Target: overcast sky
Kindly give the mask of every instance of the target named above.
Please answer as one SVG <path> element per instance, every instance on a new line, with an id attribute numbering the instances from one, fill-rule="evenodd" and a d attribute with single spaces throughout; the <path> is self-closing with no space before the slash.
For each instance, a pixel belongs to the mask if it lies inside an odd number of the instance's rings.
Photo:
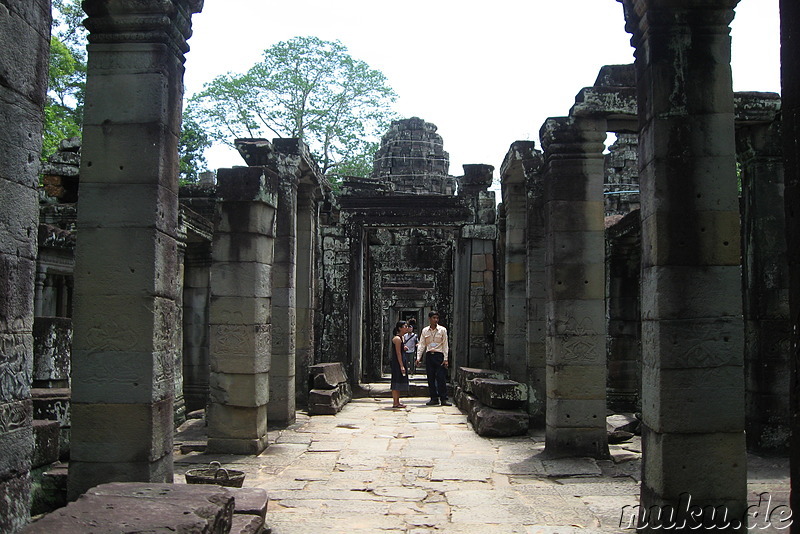
<path id="1" fill-rule="evenodd" d="M 516 140 L 534 140 L 539 148 L 538 130 L 547 117 L 567 115 L 579 89 L 592 85 L 601 66 L 634 62 L 629 33 L 625 32 L 622 5 L 614 0 L 496 0 L 472 3 L 461 0 L 406 0 L 401 3 L 360 0 L 206 0 L 203 12 L 193 17 L 193 31 L 186 63 L 185 81 L 187 98 L 216 76 L 228 72 L 246 72 L 270 45 L 297 36 L 315 36 L 325 40 L 341 40 L 352 56 L 383 72 L 399 97 L 394 109 L 403 117 L 418 116 L 437 125 L 451 159 L 450 174 L 459 176 L 465 163 L 487 163 L 499 168 L 510 144 Z M 778 0 L 741 0 L 732 26 L 734 91 L 780 91 Z M 234 150 L 217 146 L 206 153 L 210 169 L 245 164 Z"/>

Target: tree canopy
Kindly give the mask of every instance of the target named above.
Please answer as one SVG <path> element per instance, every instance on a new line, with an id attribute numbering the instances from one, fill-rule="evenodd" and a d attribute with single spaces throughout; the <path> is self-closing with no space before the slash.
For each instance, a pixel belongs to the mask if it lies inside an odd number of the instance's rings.
<path id="1" fill-rule="evenodd" d="M 391 107 L 396 98 L 384 75 L 360 60 L 352 58 L 343 43 L 326 41 L 313 37 L 296 37 L 272 46 L 264 51 L 263 59 L 243 74 L 230 73 L 216 77 L 189 100 L 189 109 L 201 127 L 216 141 L 231 145 L 236 137 L 298 137 L 307 143 L 324 173 L 366 175 L 371 168 L 371 156 L 377 148 L 379 137 L 394 117 Z"/>

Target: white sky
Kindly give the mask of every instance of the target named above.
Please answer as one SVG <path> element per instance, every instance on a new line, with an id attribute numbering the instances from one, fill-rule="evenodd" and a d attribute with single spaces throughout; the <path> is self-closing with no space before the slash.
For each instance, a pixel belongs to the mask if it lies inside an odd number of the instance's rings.
<path id="1" fill-rule="evenodd" d="M 418 116 L 437 125 L 450 157 L 450 174 L 460 176 L 464 163 L 488 163 L 498 169 L 512 141 L 533 139 L 539 148 L 538 130 L 547 117 L 566 115 L 580 89 L 593 84 L 601 65 L 634 62 L 629 33 L 625 33 L 622 6 L 615 0 L 495 0 L 475 3 L 462 0 L 405 0 L 401 3 L 368 0 L 206 0 L 203 12 L 193 17 L 193 34 L 186 63 L 185 85 L 187 98 L 220 73 L 245 71 L 259 60 L 263 51 L 274 43 L 298 36 L 315 36 L 325 40 L 341 40 L 352 56 L 383 72 L 399 97 L 394 109 L 403 117 Z M 741 0 L 732 25 L 734 91 L 780 91 L 778 0 Z M 210 169 L 245 164 L 235 150 L 219 146 L 206 152 Z"/>

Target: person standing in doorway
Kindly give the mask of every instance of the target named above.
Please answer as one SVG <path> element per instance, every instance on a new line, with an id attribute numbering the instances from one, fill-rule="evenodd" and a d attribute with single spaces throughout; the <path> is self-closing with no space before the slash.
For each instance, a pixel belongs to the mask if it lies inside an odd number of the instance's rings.
<path id="1" fill-rule="evenodd" d="M 393 335 L 390 346 L 391 392 L 393 400 L 393 408 L 404 408 L 407 406 L 400 402 L 400 392 L 409 390 L 409 382 L 407 370 L 407 363 L 404 359 L 404 353 L 402 343 L 402 338 L 409 330 L 408 324 L 404 321 L 399 321 L 394 328 Z"/>
<path id="2" fill-rule="evenodd" d="M 423 356 L 425 356 L 426 370 L 430 399 L 427 405 L 432 406 L 437 405 L 450 406 L 447 394 L 446 371 L 448 364 L 449 346 L 447 329 L 439 324 L 439 313 L 432 310 L 429 314 L 429 326 L 424 327 L 420 335 L 417 347 L 417 366 L 421 363 Z"/>
<path id="3" fill-rule="evenodd" d="M 419 337 L 416 331 L 416 321 L 412 316 L 407 322 L 409 330 L 403 337 L 403 348 L 405 356 L 405 359 L 410 368 L 407 368 L 408 374 L 410 376 L 416 373 L 416 367 L 415 363 L 416 359 L 417 345 Z"/>

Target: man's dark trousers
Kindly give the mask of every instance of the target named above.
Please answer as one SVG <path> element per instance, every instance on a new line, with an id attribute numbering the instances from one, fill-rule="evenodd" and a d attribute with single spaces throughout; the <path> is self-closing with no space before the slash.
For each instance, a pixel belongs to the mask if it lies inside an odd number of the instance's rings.
<path id="1" fill-rule="evenodd" d="M 443 365 L 444 358 L 444 354 L 440 352 L 426 352 L 426 371 L 430 397 L 432 401 L 439 400 L 443 402 L 447 401 L 446 369 Z"/>

